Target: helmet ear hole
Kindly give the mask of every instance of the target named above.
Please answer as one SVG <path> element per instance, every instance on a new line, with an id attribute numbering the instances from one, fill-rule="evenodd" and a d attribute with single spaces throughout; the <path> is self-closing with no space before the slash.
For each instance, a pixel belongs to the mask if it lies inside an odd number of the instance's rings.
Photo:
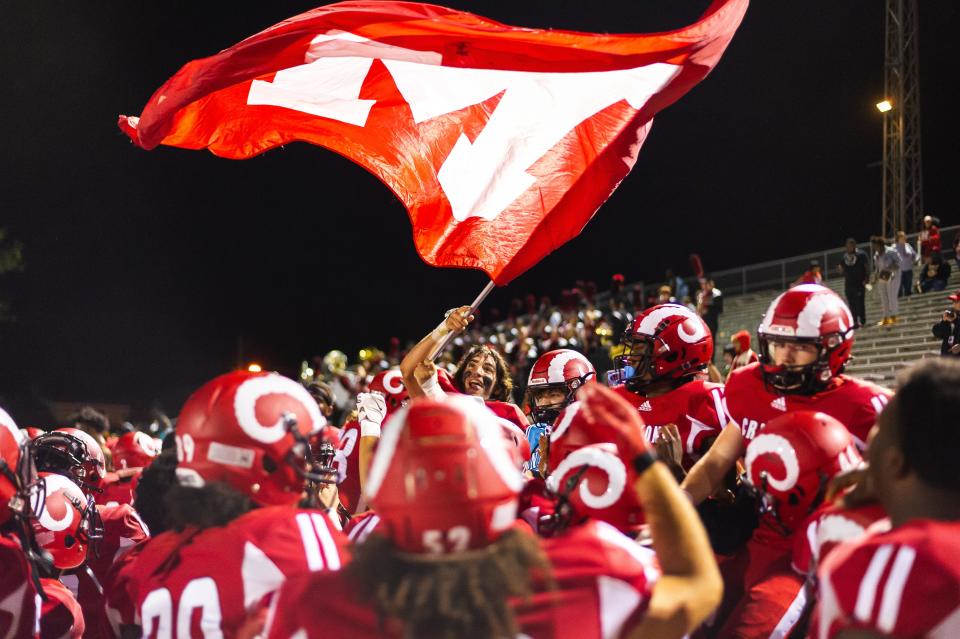
<path id="1" fill-rule="evenodd" d="M 262 459 L 262 465 L 264 469 L 267 473 L 272 473 L 276 471 L 278 467 L 277 463 L 273 459 L 266 455 L 264 455 Z"/>

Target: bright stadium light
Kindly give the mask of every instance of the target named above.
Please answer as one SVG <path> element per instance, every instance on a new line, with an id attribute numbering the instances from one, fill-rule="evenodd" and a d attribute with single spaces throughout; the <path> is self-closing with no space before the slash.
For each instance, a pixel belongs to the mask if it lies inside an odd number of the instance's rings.
<path id="1" fill-rule="evenodd" d="M 884 99 L 876 104 L 876 108 L 877 108 L 879 112 L 884 113 L 889 112 L 893 107 L 892 103 L 888 99 Z"/>
<path id="2" fill-rule="evenodd" d="M 250 372 L 254 372 L 254 373 L 262 371 L 262 367 L 258 364 L 256 363 L 252 363 L 248 365 L 247 370 Z"/>

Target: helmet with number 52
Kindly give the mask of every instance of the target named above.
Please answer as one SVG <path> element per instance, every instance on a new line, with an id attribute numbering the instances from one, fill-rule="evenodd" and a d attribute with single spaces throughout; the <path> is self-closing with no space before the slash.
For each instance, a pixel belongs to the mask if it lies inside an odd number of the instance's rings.
<path id="1" fill-rule="evenodd" d="M 306 480 L 324 481 L 327 476 L 315 473 L 308 442 L 308 437 L 326 424 L 314 400 L 303 386 L 279 374 L 239 371 L 220 376 L 204 385 L 188 399 L 177 422 L 178 480 L 183 485 L 200 487 L 210 482 L 224 482 L 260 505 L 294 505 L 300 500 Z"/>
<path id="2" fill-rule="evenodd" d="M 381 528 L 401 551 L 422 554 L 442 554 L 486 547 L 513 525 L 516 517 L 517 499 L 522 483 L 516 450 L 504 435 L 496 415 L 466 396 L 451 396 L 444 401 L 418 400 L 403 408 L 385 424 L 365 487 L 366 496 L 381 519 Z"/>

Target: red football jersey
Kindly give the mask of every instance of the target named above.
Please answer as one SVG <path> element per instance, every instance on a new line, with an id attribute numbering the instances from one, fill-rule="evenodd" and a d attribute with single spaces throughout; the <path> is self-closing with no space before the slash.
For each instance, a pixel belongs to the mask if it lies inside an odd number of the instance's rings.
<path id="1" fill-rule="evenodd" d="M 640 621 L 660 571 L 653 553 L 641 547 L 604 522 L 588 522 L 557 538 L 541 541 L 543 548 L 553 567 L 558 590 L 538 592 L 529 602 L 513 602 L 522 634 L 541 639 L 576 637 L 580 639 L 597 639 L 620 636 Z M 389 622 L 381 630 L 376 615 L 369 607 L 358 604 L 341 572 L 288 580 L 283 586 L 268 618 L 268 636 L 272 639 L 346 637 L 365 639 L 403 636 L 402 629 Z"/>
<path id="2" fill-rule="evenodd" d="M 96 553 L 89 551 L 85 565 L 61 576 L 61 582 L 70 590 L 86 613 L 86 631 L 84 635 L 87 639 L 103 637 L 108 638 L 113 636 L 106 610 L 105 591 L 109 572 L 117 557 L 133 546 L 146 540 L 149 536 L 149 532 L 137 513 L 130 505 L 97 506 L 103 522 L 104 533 Z M 89 567 L 92 577 L 87 571 Z"/>
<path id="3" fill-rule="evenodd" d="M 31 639 L 37 636 L 40 610 L 40 600 L 31 577 L 31 569 L 19 540 L 9 533 L 0 533 L 0 599 L 0 637 L 14 639 Z"/>
<path id="4" fill-rule="evenodd" d="M 838 504 L 824 504 L 814 512 L 799 529 L 799 534 L 795 535 L 792 566 L 799 573 L 805 575 L 822 563 L 829 552 L 841 543 L 858 539 L 869 531 L 876 532 L 889 529 L 889 520 L 883 507 L 878 504 L 870 504 L 853 508 L 846 508 Z M 885 524 L 884 529 L 877 526 Z"/>
<path id="5" fill-rule="evenodd" d="M 113 633 L 111 637 L 120 636 L 120 627 L 137 624 L 137 617 L 136 603 L 132 599 L 132 594 L 126 587 L 126 582 L 120 579 L 120 574 L 136 561 L 146 544 L 140 543 L 119 554 L 105 578 L 101 584 L 105 601 L 105 612 Z"/>
<path id="6" fill-rule="evenodd" d="M 361 499 L 361 492 L 359 472 L 359 450 L 360 428 L 359 423 L 355 420 L 346 423 L 340 431 L 339 436 L 339 445 L 334 458 L 334 464 L 337 470 L 338 489 L 340 502 L 348 512 L 352 514 L 357 512 Z"/>
<path id="7" fill-rule="evenodd" d="M 751 364 L 732 372 L 726 384 L 724 404 L 729 421 L 738 427 L 744 438 L 744 448 L 770 420 L 788 411 L 806 410 L 822 412 L 835 418 L 847 427 L 861 451 L 865 449 L 867 436 L 877 417 L 892 396 L 889 390 L 869 382 L 842 375 L 835 378 L 826 390 L 811 396 L 797 395 L 780 395 L 767 389 L 761 374 L 760 364 Z"/>
<path id="8" fill-rule="evenodd" d="M 811 638 L 830 639 L 846 628 L 865 629 L 894 638 L 954 639 L 960 636 L 960 521 L 915 520 L 887 532 L 870 535 L 837 548 L 826 558 L 819 571 L 820 598 L 811 630 Z"/>
<path id="9" fill-rule="evenodd" d="M 627 390 L 626 386 L 618 386 L 613 389 L 638 410 L 645 424 L 644 436 L 651 444 L 656 441 L 661 427 L 671 423 L 676 425 L 682 440 L 684 451 L 682 465 L 687 471 L 700 458 L 705 439 L 717 436 L 726 424 L 726 415 L 723 408 L 724 385 L 694 379 L 667 393 L 654 397 L 647 397 Z"/>
<path id="10" fill-rule="evenodd" d="M 105 474 L 102 486 L 102 492 L 94 493 L 94 499 L 98 505 L 107 505 L 132 504 L 134 499 L 136 487 L 142 472 L 142 468 L 133 468 L 115 472 L 109 472 Z"/>
<path id="11" fill-rule="evenodd" d="M 41 585 L 47 598 L 42 604 L 40 619 L 40 637 L 44 639 L 48 637 L 60 639 L 79 639 L 83 636 L 85 628 L 84 616 L 80 606 L 69 590 L 57 580 L 48 578 L 40 578 Z"/>
<path id="12" fill-rule="evenodd" d="M 554 531 L 545 529 L 541 524 L 556 512 L 556 501 L 554 496 L 549 492 L 543 479 L 539 478 L 533 478 L 525 481 L 523 488 L 518 498 L 518 519 L 528 524 L 535 533 L 542 536 L 550 536 Z"/>
<path id="13" fill-rule="evenodd" d="M 226 526 L 202 530 L 168 531 L 153 538 L 141 546 L 139 556 L 120 571 L 114 589 L 126 588 L 135 604 L 137 625 L 141 626 L 143 635 L 181 639 L 194 636 L 234 636 L 250 610 L 256 607 L 264 597 L 276 591 L 287 578 L 312 572 L 337 571 L 346 559 L 346 539 L 323 512 L 280 507 L 266 507 L 246 513 Z"/>

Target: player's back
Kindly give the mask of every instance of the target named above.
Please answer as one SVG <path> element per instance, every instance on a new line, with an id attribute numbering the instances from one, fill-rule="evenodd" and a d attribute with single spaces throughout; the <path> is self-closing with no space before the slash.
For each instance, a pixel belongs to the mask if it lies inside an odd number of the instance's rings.
<path id="1" fill-rule="evenodd" d="M 122 570 L 118 579 L 123 587 L 131 589 L 144 637 L 153 635 L 175 639 L 209 636 L 222 632 L 225 637 L 233 636 L 246 617 L 246 612 L 279 587 L 286 578 L 300 574 L 328 570 L 339 570 L 345 558 L 341 553 L 345 540 L 324 513 L 283 507 L 271 507 L 250 511 L 225 526 L 200 530 L 188 528 L 181 532 L 172 531 L 161 534 L 147 542 L 134 562 Z"/>
<path id="2" fill-rule="evenodd" d="M 558 537 L 541 541 L 543 551 L 552 566 L 556 589 L 549 589 L 544 581 L 536 583 L 534 595 L 527 601 L 517 600 L 511 601 L 522 635 L 547 639 L 566 637 L 593 639 L 619 635 L 628 624 L 637 622 L 643 616 L 636 613 L 645 609 L 653 586 L 660 574 L 654 554 L 638 545 L 607 524 L 600 522 L 589 522 Z M 403 636 L 403 627 L 395 620 L 386 620 L 382 626 L 372 607 L 359 602 L 346 572 L 303 576 L 286 582 L 269 615 L 269 637 L 273 639 L 337 637 L 368 639 Z"/>
<path id="3" fill-rule="evenodd" d="M 819 572 L 821 596 L 810 635 L 819 639 L 829 639 L 845 628 L 866 629 L 892 637 L 926 637 L 933 639 L 960 637 L 960 523 L 920 519 L 911 521 L 890 531 L 871 535 L 836 548 L 825 560 Z"/>

